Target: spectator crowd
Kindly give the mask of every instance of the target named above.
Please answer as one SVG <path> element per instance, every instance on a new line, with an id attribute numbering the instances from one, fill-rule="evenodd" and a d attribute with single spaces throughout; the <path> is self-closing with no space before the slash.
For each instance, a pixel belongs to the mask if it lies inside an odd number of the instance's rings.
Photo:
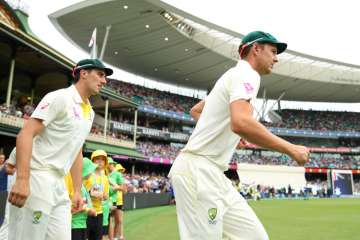
<path id="1" fill-rule="evenodd" d="M 295 129 L 311 130 L 330 131 L 343 131 L 360 132 L 360 113 L 354 112 L 346 112 L 324 111 L 302 110 L 284 109 L 276 112 L 281 116 L 282 120 L 281 122 L 275 124 L 273 123 L 265 123 L 266 126 L 275 127 Z"/>
<path id="2" fill-rule="evenodd" d="M 7 107 L 5 103 L 1 105 L 0 106 L 0 112 L 6 114 L 22 118 L 28 119 L 31 115 L 33 112 L 35 108 L 34 104 L 31 103 L 31 98 L 30 98 L 23 95 L 18 98 L 14 98 L 11 102 L 9 107 Z"/>
<path id="3" fill-rule="evenodd" d="M 188 113 L 192 106 L 196 104 L 200 99 L 179 95 L 155 89 L 152 89 L 141 86 L 119 81 L 109 79 L 108 86 L 115 90 L 116 92 L 133 100 L 137 102 L 142 105 L 146 105 L 165 110 L 180 113 Z"/>
<path id="4" fill-rule="evenodd" d="M 157 193 L 170 192 L 172 191 L 169 179 L 166 176 L 166 172 L 162 175 L 157 174 L 153 174 L 146 172 L 142 173 L 140 173 L 132 175 L 130 174 L 126 174 L 124 175 L 127 192 L 132 193 Z"/>
<path id="5" fill-rule="evenodd" d="M 316 168 L 326 168 L 349 169 L 360 169 L 360 160 L 358 156 L 346 155 L 337 155 L 333 154 L 323 155 L 317 154 L 319 155 L 312 154 L 310 157 L 310 162 L 306 163 L 305 167 Z M 287 155 L 260 156 L 255 154 L 239 154 L 235 153 L 232 162 L 243 163 L 261 165 L 276 165 L 297 166 L 297 163 L 289 158 Z"/>
<path id="6" fill-rule="evenodd" d="M 151 157 L 157 157 L 172 160 L 173 162 L 181 149 L 181 147 L 177 145 L 166 144 L 156 143 L 149 141 L 145 141 L 143 142 L 137 142 L 137 150 L 144 154 L 144 156 L 148 158 Z"/>
<path id="7" fill-rule="evenodd" d="M 326 180 L 322 180 L 318 179 L 312 180 L 307 181 L 305 186 L 300 189 L 295 189 L 290 185 L 282 187 L 277 188 L 273 186 L 257 184 L 255 183 L 243 183 L 239 180 L 233 180 L 232 181 L 233 185 L 244 198 L 257 200 L 264 199 L 269 199 L 276 198 L 274 199 L 289 198 L 311 198 L 309 197 L 318 198 L 327 198 L 336 196 Z M 353 187 L 354 185 L 353 191 L 354 195 L 360 195 L 360 183 L 359 179 L 355 179 Z"/>

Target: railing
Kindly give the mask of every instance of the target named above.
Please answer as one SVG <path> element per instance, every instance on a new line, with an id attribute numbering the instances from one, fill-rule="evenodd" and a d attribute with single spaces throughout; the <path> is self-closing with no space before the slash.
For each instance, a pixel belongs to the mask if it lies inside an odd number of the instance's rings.
<path id="1" fill-rule="evenodd" d="M 185 121 L 193 123 L 195 123 L 194 119 L 188 114 L 184 113 L 176 113 L 178 112 L 169 111 L 153 107 L 153 106 L 144 105 L 140 105 L 138 109 L 141 112 L 149 113 L 163 117 Z"/>
<path id="2" fill-rule="evenodd" d="M 146 136 L 151 137 L 156 137 L 173 140 L 187 141 L 190 135 L 188 134 L 177 132 L 171 132 L 159 130 L 157 129 L 149 128 L 138 126 L 137 129 L 137 134 Z M 134 125 L 132 124 L 124 123 L 115 121 L 111 121 L 111 126 L 112 124 L 113 129 L 119 130 L 132 134 L 134 130 Z"/>
<path id="3" fill-rule="evenodd" d="M 360 138 L 360 132 L 340 131 L 332 131 L 310 130 L 294 129 L 284 128 L 268 127 L 269 130 L 273 133 L 277 135 L 284 136 L 292 136 L 320 138 L 332 138 L 347 137 Z"/>
<path id="4" fill-rule="evenodd" d="M 87 138 L 87 140 L 91 141 L 104 143 L 117 146 L 129 148 L 134 148 L 136 147 L 134 143 L 130 141 L 122 140 L 108 136 L 106 136 L 106 138 L 102 135 L 101 135 L 90 133 Z"/>
<path id="5" fill-rule="evenodd" d="M 3 124 L 19 128 L 22 128 L 25 122 L 25 119 L 10 115 L 6 114 L 0 112 L 0 123 Z"/>
<path id="6" fill-rule="evenodd" d="M 87 140 L 97 142 L 128 148 L 134 148 L 136 147 L 134 143 L 130 141 L 122 140 L 114 138 L 109 136 L 105 137 L 103 135 L 99 135 L 90 133 L 88 137 L 87 136 Z M 14 127 L 21 129 L 26 121 L 27 120 L 22 118 L 10 115 L 3 113 L 0 112 L 0 124 L 2 124 Z"/>

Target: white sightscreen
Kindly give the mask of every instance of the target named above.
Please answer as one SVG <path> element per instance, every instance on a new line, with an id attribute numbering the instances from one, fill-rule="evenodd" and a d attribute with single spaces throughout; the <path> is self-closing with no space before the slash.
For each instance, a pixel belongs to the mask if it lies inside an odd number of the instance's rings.
<path id="1" fill-rule="evenodd" d="M 258 184 L 270 186 L 274 186 L 275 188 L 279 188 L 286 187 L 290 184 L 293 189 L 297 192 L 305 187 L 306 183 L 305 176 L 305 168 L 303 167 L 276 166 L 265 165 L 243 164 L 238 164 L 238 173 L 241 183 L 250 184 Z"/>

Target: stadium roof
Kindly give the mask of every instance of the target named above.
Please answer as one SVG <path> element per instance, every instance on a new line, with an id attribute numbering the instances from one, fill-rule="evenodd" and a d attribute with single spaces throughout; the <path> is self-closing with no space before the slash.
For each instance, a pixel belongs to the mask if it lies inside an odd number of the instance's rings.
<path id="1" fill-rule="evenodd" d="M 60 10 L 50 15 L 50 19 L 60 32 L 70 41 L 89 53 L 88 45 L 93 29 L 97 26 L 98 36 L 98 46 L 101 46 L 107 25 L 111 25 L 104 60 L 108 63 L 130 72 L 152 79 L 176 85 L 206 90 L 210 90 L 218 78 L 229 68 L 235 65 L 238 58 L 237 49 L 243 35 L 205 21 L 158 0 L 119 1 L 99 0 L 87 0 Z M 288 50 L 279 56 L 280 62 L 275 66 L 273 74 L 263 77 L 259 94 L 263 97 L 264 88 L 266 92 L 266 98 L 276 99 L 284 93 L 283 100 L 338 102 L 360 102 L 360 66 L 343 63 L 331 60 L 319 58 Z"/>

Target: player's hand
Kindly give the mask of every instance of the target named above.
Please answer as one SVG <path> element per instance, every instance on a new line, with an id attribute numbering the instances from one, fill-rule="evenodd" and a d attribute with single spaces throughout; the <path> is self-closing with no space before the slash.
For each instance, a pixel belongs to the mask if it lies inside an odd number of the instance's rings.
<path id="1" fill-rule="evenodd" d="M 88 216 L 97 216 L 97 214 L 95 210 L 96 209 L 91 208 L 90 209 L 89 208 L 87 212 Z"/>
<path id="2" fill-rule="evenodd" d="M 236 149 L 244 149 L 248 144 L 248 142 L 242 138 L 241 138 L 237 146 L 236 145 Z"/>
<path id="3" fill-rule="evenodd" d="M 107 194 L 104 192 L 102 196 L 102 200 L 107 200 L 108 198 L 108 194 Z"/>
<path id="4" fill-rule="evenodd" d="M 29 179 L 20 179 L 16 178 L 15 182 L 9 194 L 8 201 L 13 205 L 20 208 L 24 206 L 27 199 L 30 193 Z"/>
<path id="5" fill-rule="evenodd" d="M 309 161 L 309 155 L 310 153 L 308 148 L 304 146 L 298 145 L 293 145 L 292 149 L 290 151 L 290 157 L 298 163 L 298 165 L 302 166 Z"/>
<path id="6" fill-rule="evenodd" d="M 71 210 L 71 214 L 76 214 L 80 212 L 85 211 L 84 209 L 80 209 L 74 208 L 72 205 Z"/>
<path id="7" fill-rule="evenodd" d="M 94 198 L 99 199 L 101 200 L 103 197 L 103 192 L 97 190 L 93 190 L 90 192 L 90 196 Z"/>
<path id="8" fill-rule="evenodd" d="M 79 192 L 74 192 L 72 199 L 72 212 L 77 212 L 82 210 L 83 209 L 83 205 L 84 203 L 82 198 Z"/>
<path id="9" fill-rule="evenodd" d="M 9 163 L 5 163 L 5 170 L 8 175 L 14 175 L 14 174 L 16 170 L 15 166 Z"/>

